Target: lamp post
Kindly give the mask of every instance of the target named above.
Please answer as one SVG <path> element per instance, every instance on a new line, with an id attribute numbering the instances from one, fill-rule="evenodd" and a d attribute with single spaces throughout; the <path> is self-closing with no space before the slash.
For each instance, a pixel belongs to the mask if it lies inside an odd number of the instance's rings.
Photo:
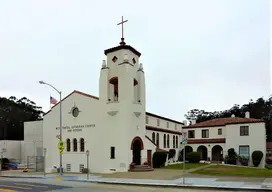
<path id="1" fill-rule="evenodd" d="M 60 91 L 50 84 L 47 83 L 43 81 L 39 81 L 40 84 L 43 84 L 49 86 L 54 89 L 54 90 L 58 92 L 59 96 L 59 106 L 60 112 L 59 110 L 60 120 L 59 118 L 60 124 L 60 141 L 62 141 L 62 98 L 61 91 Z M 60 169 L 59 173 L 61 177 L 63 173 L 62 170 L 63 172 L 62 165 L 62 155 L 60 152 L 60 154 L 59 171 Z"/>
<path id="2" fill-rule="evenodd" d="M 86 151 L 87 161 L 87 180 L 89 180 L 89 150 Z"/>

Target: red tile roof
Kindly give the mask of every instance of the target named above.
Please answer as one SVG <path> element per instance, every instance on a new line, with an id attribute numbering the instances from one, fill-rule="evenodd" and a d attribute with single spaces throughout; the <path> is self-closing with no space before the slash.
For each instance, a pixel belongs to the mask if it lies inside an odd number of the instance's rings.
<path id="1" fill-rule="evenodd" d="M 240 124 L 257 123 L 264 122 L 264 121 L 260 119 L 250 118 L 231 117 L 230 117 L 228 118 L 219 118 L 206 121 L 198 123 L 184 127 L 182 128 L 195 128 L 208 127 L 212 127 L 225 126 L 229 124 Z"/>
<path id="2" fill-rule="evenodd" d="M 188 143 L 190 144 L 194 144 L 209 143 L 225 143 L 226 141 L 226 139 L 224 138 L 217 138 L 213 139 L 188 139 Z"/>
<path id="3" fill-rule="evenodd" d="M 99 100 L 99 97 L 95 96 L 82 92 L 75 90 L 62 99 L 62 101 L 63 101 L 74 93 L 77 93 L 84 96 Z M 146 112 L 146 115 L 151 116 L 162 119 L 176 123 L 184 125 L 184 123 L 182 122 L 177 121 L 173 120 L 172 119 L 157 115 L 152 113 Z M 48 114 L 51 110 L 53 108 L 59 104 L 59 102 L 53 106 L 49 111 L 44 114 L 44 115 Z"/>

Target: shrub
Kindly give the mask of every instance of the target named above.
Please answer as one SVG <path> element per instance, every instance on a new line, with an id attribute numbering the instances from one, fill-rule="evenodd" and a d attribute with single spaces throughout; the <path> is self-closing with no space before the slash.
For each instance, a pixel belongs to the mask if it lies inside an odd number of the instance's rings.
<path id="1" fill-rule="evenodd" d="M 199 163 L 200 161 L 200 152 L 192 152 L 188 154 L 188 161 L 191 163 Z"/>
<path id="2" fill-rule="evenodd" d="M 175 154 L 176 154 L 176 150 L 175 149 L 171 149 L 170 148 L 169 153 L 168 159 L 170 159 L 174 158 Z"/>
<path id="3" fill-rule="evenodd" d="M 232 158 L 235 157 L 236 157 L 236 153 L 234 149 L 235 148 L 231 148 L 229 149 L 228 150 L 228 157 Z"/>
<path id="4" fill-rule="evenodd" d="M 228 155 L 225 156 L 225 163 L 227 164 L 236 165 L 237 163 L 237 155 L 234 149 L 235 148 L 231 148 L 229 149 L 228 150 Z"/>
<path id="5" fill-rule="evenodd" d="M 239 155 L 239 159 L 238 157 L 240 163 L 245 166 L 248 166 L 249 158 L 248 157 L 240 156 Z"/>
<path id="6" fill-rule="evenodd" d="M 252 156 L 253 165 L 256 167 L 259 166 L 260 163 L 264 155 L 262 151 L 260 151 L 256 150 L 258 151 L 253 151 Z"/>
<path id="7" fill-rule="evenodd" d="M 155 152 L 153 155 L 153 167 L 155 168 L 159 168 L 164 166 L 166 161 L 167 156 L 167 152 Z"/>

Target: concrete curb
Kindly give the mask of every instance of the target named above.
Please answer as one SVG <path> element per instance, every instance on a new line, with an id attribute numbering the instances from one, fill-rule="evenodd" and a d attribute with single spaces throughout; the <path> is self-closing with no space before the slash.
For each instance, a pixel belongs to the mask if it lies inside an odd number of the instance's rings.
<path id="1" fill-rule="evenodd" d="M 232 191 L 255 191 L 253 192 L 259 191 L 263 191 L 261 192 L 268 191 L 272 192 L 272 187 L 271 189 L 261 188 L 243 187 L 239 188 L 224 186 L 203 185 L 187 184 L 163 184 L 159 183 L 157 184 L 149 183 L 145 183 L 125 182 L 121 183 L 123 182 L 104 181 L 94 181 L 80 180 L 76 180 L 79 182 L 83 182 L 92 183 L 101 184 L 127 185 L 135 186 L 152 187 L 171 188 L 180 188 L 195 189 L 212 190 L 227 191 L 225 190 Z M 68 181 L 75 181 L 73 180 L 65 180 Z"/>
<path id="2" fill-rule="evenodd" d="M 22 178 L 33 179 L 31 178 L 36 179 L 44 179 L 47 177 L 35 177 L 31 176 L 33 177 L 29 176 L 23 176 L 25 177 L 19 176 L 0 176 L 0 177 L 7 178 Z"/>

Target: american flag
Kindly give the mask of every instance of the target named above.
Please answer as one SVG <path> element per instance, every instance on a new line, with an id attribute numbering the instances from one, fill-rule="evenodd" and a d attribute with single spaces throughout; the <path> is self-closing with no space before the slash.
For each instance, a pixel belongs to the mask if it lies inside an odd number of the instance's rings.
<path id="1" fill-rule="evenodd" d="M 57 104 L 57 101 L 54 97 L 50 96 L 50 104 L 54 104 L 53 105 Z"/>

